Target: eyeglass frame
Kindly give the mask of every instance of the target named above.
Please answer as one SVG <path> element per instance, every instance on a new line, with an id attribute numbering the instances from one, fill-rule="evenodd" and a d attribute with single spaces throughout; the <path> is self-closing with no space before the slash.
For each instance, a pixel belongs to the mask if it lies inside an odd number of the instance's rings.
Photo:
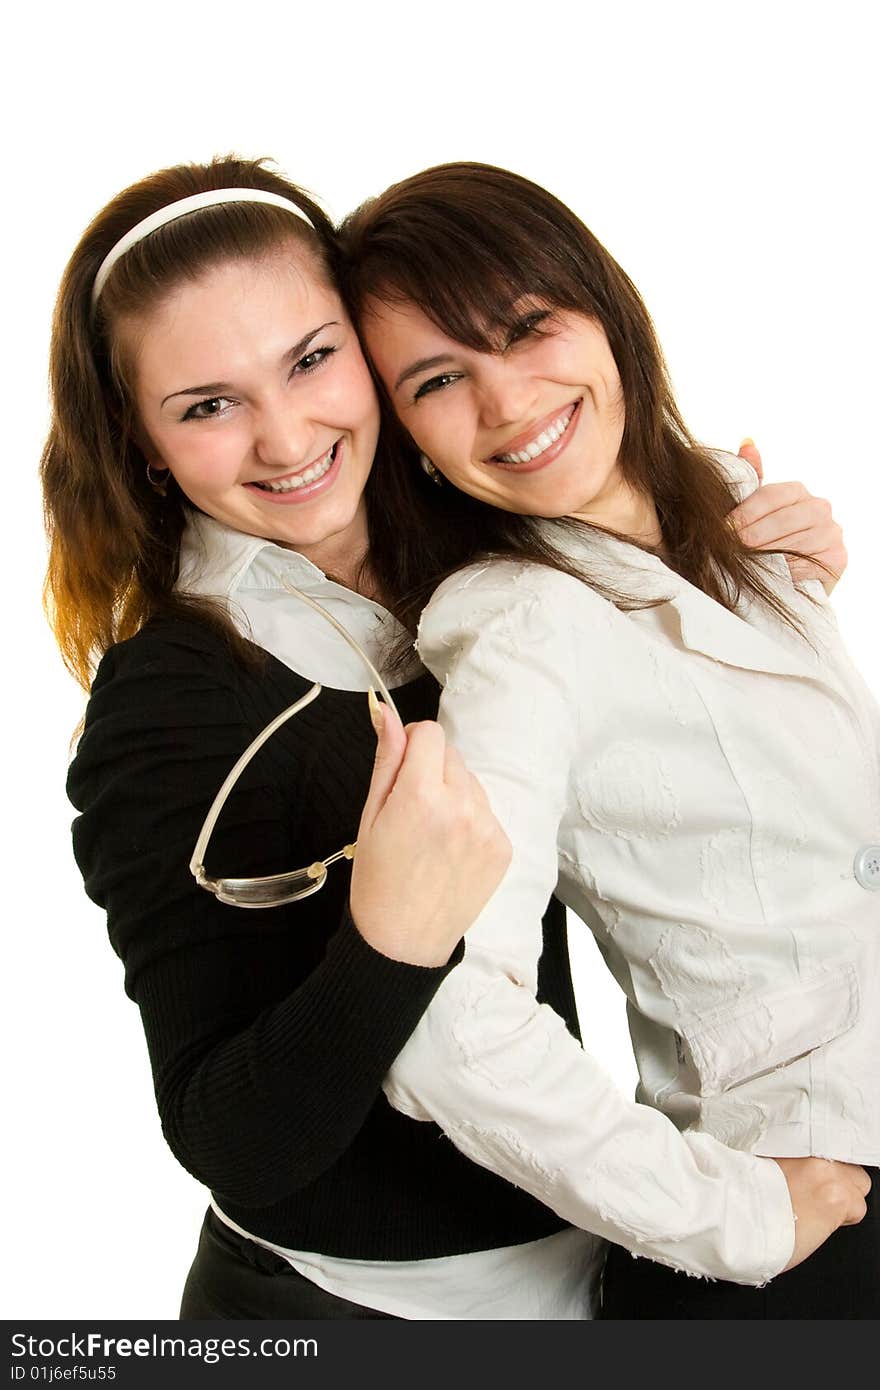
<path id="1" fill-rule="evenodd" d="M 322 685 L 316 681 L 305 694 L 274 718 L 248 746 L 236 762 L 216 794 L 198 835 L 189 867 L 197 885 L 228 905 L 249 909 L 261 909 L 281 906 L 307 897 L 320 890 L 326 881 L 328 866 L 343 859 L 354 860 L 357 848 L 356 841 L 304 868 L 261 877 L 215 878 L 208 875 L 204 866 L 206 851 L 221 811 L 238 780 L 255 755 L 280 727 L 316 699 L 322 691 Z M 386 703 L 397 714 L 396 706 L 380 674 L 366 653 L 346 629 L 326 609 L 295 586 L 284 575 L 281 582 L 287 591 L 304 602 L 332 625 L 364 662 Z"/>

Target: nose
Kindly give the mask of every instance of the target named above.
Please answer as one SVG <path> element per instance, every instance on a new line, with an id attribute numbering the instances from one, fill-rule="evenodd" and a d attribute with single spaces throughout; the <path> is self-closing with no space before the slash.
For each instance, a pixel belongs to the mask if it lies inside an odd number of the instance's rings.
<path id="1" fill-rule="evenodd" d="M 264 404 L 256 418 L 254 440 L 255 451 L 260 462 L 266 466 L 291 470 L 310 461 L 316 438 L 315 424 L 291 404 L 280 402 Z"/>
<path id="2" fill-rule="evenodd" d="M 517 423 L 527 418 L 532 413 L 536 398 L 536 385 L 533 379 L 516 364 L 507 359 L 490 357 L 483 365 L 479 386 L 480 420 L 485 429 L 495 429 Z"/>

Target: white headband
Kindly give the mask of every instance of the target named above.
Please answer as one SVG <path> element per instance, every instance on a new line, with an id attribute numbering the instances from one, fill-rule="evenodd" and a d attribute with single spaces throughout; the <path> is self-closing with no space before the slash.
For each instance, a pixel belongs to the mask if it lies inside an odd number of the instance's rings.
<path id="1" fill-rule="evenodd" d="M 161 208 L 138 223 L 117 242 L 103 260 L 96 275 L 91 296 L 93 312 L 109 275 L 117 261 L 134 245 L 161 227 L 192 212 L 227 203 L 260 203 L 279 207 L 292 213 L 311 226 L 309 217 L 292 201 L 273 192 L 251 188 L 222 188 L 192 195 Z"/>

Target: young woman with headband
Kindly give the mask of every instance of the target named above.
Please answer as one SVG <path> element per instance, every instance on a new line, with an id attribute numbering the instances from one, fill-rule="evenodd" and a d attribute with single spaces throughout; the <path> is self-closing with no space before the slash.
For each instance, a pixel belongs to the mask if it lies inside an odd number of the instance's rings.
<path id="1" fill-rule="evenodd" d="M 436 684 L 412 659 L 392 676 L 387 651 L 405 637 L 391 611 L 420 575 L 422 538 L 404 530 L 420 480 L 388 494 L 373 466 L 380 426 L 378 400 L 333 277 L 334 231 L 312 199 L 258 164 L 232 160 L 167 169 L 124 191 L 97 216 L 72 257 L 60 290 L 52 343 L 53 420 L 42 467 L 51 542 L 48 594 L 54 629 L 69 666 L 92 693 L 68 788 L 79 813 L 73 840 L 89 893 L 107 911 L 109 934 L 144 1022 L 163 1130 L 178 1160 L 213 1192 L 182 1306 L 182 1317 L 583 1317 L 597 1245 L 537 1199 L 466 1159 L 437 1130 L 394 1112 L 380 1083 L 443 979 L 460 967 L 462 938 L 503 874 L 510 850 L 478 786 L 434 723 Z M 536 997 L 577 1036 L 562 910 L 554 903 L 545 917 Z M 807 1226 L 831 1230 L 842 1214 L 809 1164 L 793 1182 Z M 408 731 L 385 706 L 377 756 L 364 693 L 384 675 Z M 133 1260 L 146 1202 L 134 1193 Z M 731 1167 L 750 1174 L 756 1160 L 732 1153 Z M 378 442 L 381 459 L 401 446 L 392 436 Z M 788 1213 L 786 1185 L 777 1171 L 779 1205 Z M 271 746 L 244 759 L 271 729 Z M 350 884 L 344 862 L 358 841 Z M 360 645 L 353 652 L 334 622 Z"/>
<path id="2" fill-rule="evenodd" d="M 343 227 L 347 292 L 386 394 L 433 480 L 434 524 L 422 552 L 425 574 L 400 611 L 412 623 L 422 611 L 418 652 L 443 685 L 439 719 L 485 787 L 513 845 L 513 864 L 388 1078 L 385 1092 L 402 1113 L 439 1122 L 462 1151 L 534 1193 L 561 1214 L 616 1241 L 606 1278 L 604 1313 L 616 1317 L 877 1317 L 880 1222 L 864 1166 L 880 1164 L 880 1114 L 874 1066 L 880 1040 L 880 721 L 876 704 L 844 652 L 820 584 L 794 584 L 784 553 L 802 549 L 796 524 L 764 555 L 748 552 L 730 519 L 756 482 L 744 464 L 697 445 L 677 411 L 650 319 L 633 284 L 575 215 L 544 190 L 504 170 L 463 163 L 418 173 L 365 205 Z M 643 1125 L 533 995 L 541 904 L 554 889 L 589 925 L 625 996 L 639 1071 Z M 796 1233 L 777 1198 L 778 1167 L 765 1156 L 818 1155 L 849 1189 L 847 1222 L 810 1260 L 761 1289 L 785 1265 Z M 752 1188 L 718 1183 L 732 1150 L 755 1156 Z M 736 1283 L 689 1279 L 679 1270 L 721 1278 L 719 1231 Z M 400 453 L 376 463 L 386 491 L 396 490 Z"/>

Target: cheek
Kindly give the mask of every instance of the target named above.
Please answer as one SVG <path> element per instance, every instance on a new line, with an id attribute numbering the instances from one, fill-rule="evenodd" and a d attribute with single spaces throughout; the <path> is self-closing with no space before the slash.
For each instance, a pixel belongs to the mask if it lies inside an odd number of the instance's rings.
<path id="1" fill-rule="evenodd" d="M 199 431 L 196 427 L 190 437 L 164 441 L 156 441 L 159 453 L 165 465 L 169 467 L 181 485 L 210 490 L 228 486 L 231 477 L 236 476 L 245 446 L 240 434 L 232 425 L 220 429 Z"/>
<path id="2" fill-rule="evenodd" d="M 444 471 L 459 471 L 470 464 L 474 440 L 472 425 L 458 403 L 451 397 L 438 392 L 436 397 L 426 397 L 422 404 L 407 411 L 402 417 L 402 421 L 410 433 L 417 447 L 435 462 L 443 461 Z"/>
<path id="3" fill-rule="evenodd" d="M 333 412 L 336 424 L 374 430 L 378 433 L 380 418 L 379 402 L 369 369 L 362 358 L 353 357 L 344 372 L 338 372 L 328 378 L 323 399 L 325 409 Z"/>

